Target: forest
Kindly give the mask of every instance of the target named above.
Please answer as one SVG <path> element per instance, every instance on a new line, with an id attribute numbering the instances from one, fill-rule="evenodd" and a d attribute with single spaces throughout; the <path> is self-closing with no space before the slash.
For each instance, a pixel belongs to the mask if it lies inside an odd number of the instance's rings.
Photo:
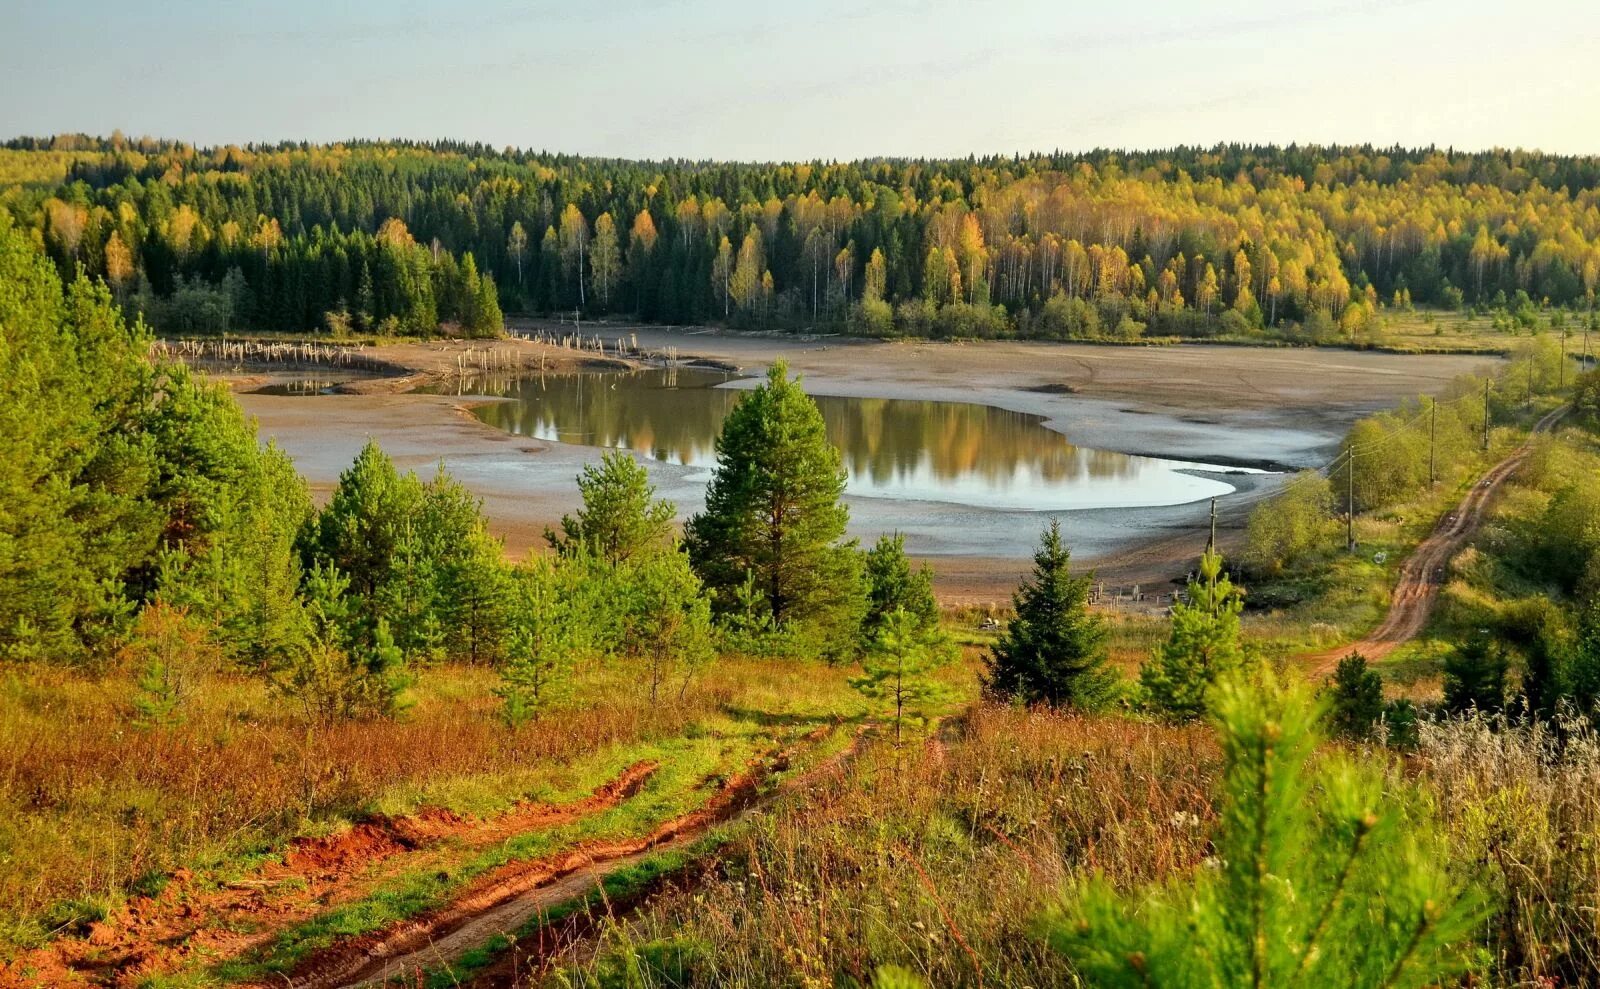
<path id="1" fill-rule="evenodd" d="M 1159 608 L 1107 601 L 1051 519 L 1008 605 L 945 608 L 899 533 L 852 537 L 844 460 L 805 384 L 776 359 L 721 421 L 703 507 L 683 520 L 633 453 L 611 449 L 576 468 L 574 507 L 518 560 L 492 531 L 481 500 L 440 463 L 415 472 L 369 439 L 320 498 L 223 383 L 162 356 L 153 334 L 496 335 L 507 310 L 909 335 L 1089 339 L 1146 335 L 1360 343 L 1378 305 L 1586 312 L 1595 290 L 1598 168 L 1590 160 L 1507 153 L 1246 148 L 933 162 L 773 165 L 605 161 L 445 144 L 223 148 L 67 137 L 11 143 L 0 159 L 0 652 L 0 986 L 407 986 L 710 987 L 1587 985 L 1600 978 L 1600 495 L 1600 371 L 1538 331 L 1477 371 L 1355 420 L 1331 461 L 1251 503 L 1228 547 L 1195 531 L 1193 568 Z M 1472 542 L 1446 562 L 1426 629 L 1382 654 L 1352 647 L 1383 619 L 1410 557 L 1492 476 L 1504 483 Z M 945 432 L 983 432 L 963 419 L 933 420 Z"/>
<path id="2" fill-rule="evenodd" d="M 459 143 L 358 142 L 209 148 L 119 135 L 11 139 L 0 152 L 0 203 L 69 282 L 81 268 L 163 333 L 280 332 L 495 335 L 503 313 L 621 315 L 668 324 L 708 323 L 886 336 L 1064 339 L 1215 338 L 1361 344 L 1372 338 L 1379 308 L 1423 306 L 1530 314 L 1554 306 L 1590 312 L 1600 274 L 1600 159 L 1523 152 L 1355 147 L 1239 146 L 936 160 L 746 163 L 597 159 Z"/>

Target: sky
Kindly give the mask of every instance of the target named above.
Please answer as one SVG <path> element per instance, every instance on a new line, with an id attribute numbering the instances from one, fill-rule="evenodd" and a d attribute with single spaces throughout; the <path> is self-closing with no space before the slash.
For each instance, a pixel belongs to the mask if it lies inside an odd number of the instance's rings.
<path id="1" fill-rule="evenodd" d="M 935 156 L 1232 142 L 1521 147 L 1568 153 L 1600 153 L 1600 3 L 1595 0 L 1275 0 L 1154 0 L 1084 3 L 1079 0 L 815 0 L 777 5 L 721 0 L 474 0 L 169 0 L 153 5 L 111 0 L 0 0 L 0 138 L 66 132 L 174 138 L 205 145 L 283 140 L 332 141 L 350 138 L 445 138 L 601 156 L 778 160 Z"/>

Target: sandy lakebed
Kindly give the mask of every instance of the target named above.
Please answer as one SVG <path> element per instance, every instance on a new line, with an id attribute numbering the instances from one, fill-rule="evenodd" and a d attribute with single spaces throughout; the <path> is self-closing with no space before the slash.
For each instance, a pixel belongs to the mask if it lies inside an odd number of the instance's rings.
<path id="1" fill-rule="evenodd" d="M 613 323 L 584 326 L 608 339 L 629 338 L 648 351 L 674 348 L 679 359 L 706 358 L 756 374 L 781 357 L 816 395 L 974 403 L 1035 416 L 1079 446 L 1128 454 L 1277 471 L 1319 466 L 1328 460 L 1352 420 L 1411 395 L 1436 393 L 1492 357 L 1221 346 L 1122 347 L 1014 342 L 887 342 L 658 328 Z M 440 379 L 464 344 L 437 343 L 374 348 L 368 352 L 414 372 L 406 377 L 361 380 L 352 393 L 303 397 L 253 393 L 270 375 L 233 378 L 241 404 L 258 422 L 261 435 L 287 450 L 320 499 L 369 437 L 378 441 L 402 467 L 429 472 L 439 461 L 482 498 L 490 525 L 516 557 L 543 546 L 542 532 L 578 503 L 574 475 L 598 448 L 513 435 L 480 422 L 470 413 L 475 397 L 416 393 L 410 388 Z M 1003 601 L 1026 570 L 1039 531 L 1052 515 L 1060 517 L 1077 561 L 1094 566 L 1109 585 L 1163 586 L 1189 569 L 1204 543 L 1210 502 L 1146 508 L 1107 507 L 1063 512 L 1022 511 L 850 495 L 851 534 L 867 542 L 886 530 L 903 532 L 911 553 L 933 563 L 941 596 L 950 604 Z M 1283 474 L 1219 473 L 1235 491 L 1219 500 L 1223 546 L 1236 544 L 1250 505 L 1275 490 Z M 684 517 L 701 506 L 704 470 L 646 460 L 660 494 L 675 501 Z M 547 358 L 551 371 L 572 370 L 585 361 L 557 348 Z M 519 331 L 545 325 L 519 320 Z"/>

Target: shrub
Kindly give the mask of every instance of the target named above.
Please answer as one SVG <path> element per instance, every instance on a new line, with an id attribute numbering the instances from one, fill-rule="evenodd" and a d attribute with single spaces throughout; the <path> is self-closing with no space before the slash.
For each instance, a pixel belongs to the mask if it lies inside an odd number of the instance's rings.
<path id="1" fill-rule="evenodd" d="M 1346 738 L 1358 740 L 1368 738 L 1385 714 L 1382 675 L 1370 668 L 1364 656 L 1354 651 L 1339 662 L 1328 686 L 1330 723 L 1335 733 Z"/>
<path id="2" fill-rule="evenodd" d="M 1220 819 L 1214 840 L 1215 857 L 1187 881 L 1122 894 L 1100 878 L 1074 888 L 1042 924 L 1052 944 L 1070 958 L 1086 983 L 1096 986 L 1430 986 L 1468 970 L 1467 940 L 1486 914 L 1484 897 L 1449 874 L 1445 843 L 1417 800 L 1386 792 L 1392 785 L 1381 771 L 1335 756 L 1313 765 L 1319 712 L 1304 687 L 1282 687 L 1269 678 L 1256 687 L 1235 679 L 1218 687 L 1216 711 L 1224 758 Z"/>

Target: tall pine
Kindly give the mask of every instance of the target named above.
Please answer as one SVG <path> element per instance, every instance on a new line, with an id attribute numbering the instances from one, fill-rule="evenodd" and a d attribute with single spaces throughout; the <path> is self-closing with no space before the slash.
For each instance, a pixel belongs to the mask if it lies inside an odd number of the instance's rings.
<path id="1" fill-rule="evenodd" d="M 838 450 L 828 442 L 820 410 L 780 360 L 768 372 L 766 383 L 745 395 L 727 418 L 716 444 L 717 460 L 703 512 L 688 520 L 685 545 L 695 568 L 725 610 L 731 606 L 738 588 L 751 577 L 774 627 L 802 627 L 838 647 L 855 640 L 863 605 L 859 557 L 852 544 L 842 543 L 849 511 L 840 501 L 847 480 Z"/>

